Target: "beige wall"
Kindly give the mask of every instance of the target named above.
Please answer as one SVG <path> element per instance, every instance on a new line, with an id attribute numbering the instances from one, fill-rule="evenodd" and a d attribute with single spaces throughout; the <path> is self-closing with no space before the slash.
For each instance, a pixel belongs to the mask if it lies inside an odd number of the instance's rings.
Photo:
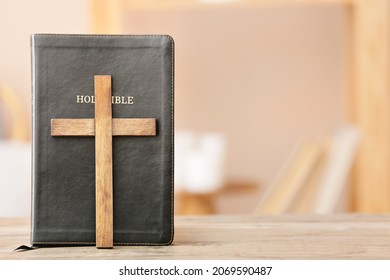
<path id="1" fill-rule="evenodd" d="M 199 132 L 218 131 L 225 133 L 229 140 L 228 173 L 230 178 L 256 180 L 264 185 L 268 185 L 299 138 L 305 135 L 324 137 L 332 133 L 343 121 L 343 100 L 346 89 L 346 21 L 344 10 L 336 6 L 325 6 L 295 5 L 284 7 L 273 5 L 263 8 L 240 8 L 235 10 L 229 9 L 205 8 L 194 10 L 137 11 L 128 13 L 126 25 L 128 33 L 169 33 L 175 38 L 176 46 L 176 129 L 191 129 Z"/>
<path id="2" fill-rule="evenodd" d="M 1 13 L 0 22 L 0 83 L 5 83 L 15 91 L 24 96 L 28 110 L 30 110 L 31 77 L 30 74 L 30 34 L 35 33 L 84 33 L 88 31 L 88 0 L 36 0 L 32 1 L 26 0 L 0 0 Z"/>

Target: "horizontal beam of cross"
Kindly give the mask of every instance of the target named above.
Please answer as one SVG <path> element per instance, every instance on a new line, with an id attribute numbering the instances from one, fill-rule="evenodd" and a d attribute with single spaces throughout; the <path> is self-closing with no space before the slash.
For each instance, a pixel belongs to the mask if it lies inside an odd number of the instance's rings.
<path id="1" fill-rule="evenodd" d="M 152 118 L 126 119 L 117 118 L 113 118 L 112 121 L 112 136 L 156 136 L 156 119 Z M 51 119 L 51 136 L 95 136 L 95 119 Z"/>

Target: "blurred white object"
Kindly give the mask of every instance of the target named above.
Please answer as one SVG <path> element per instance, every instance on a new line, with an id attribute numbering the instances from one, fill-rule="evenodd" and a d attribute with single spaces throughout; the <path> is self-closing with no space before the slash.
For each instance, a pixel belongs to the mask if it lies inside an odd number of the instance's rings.
<path id="1" fill-rule="evenodd" d="M 188 192 L 197 193 L 206 193 L 215 191 L 223 186 L 225 178 L 226 143 L 226 139 L 224 135 L 216 133 L 208 133 L 200 136 L 197 140 L 197 145 L 185 156 L 187 157 L 186 161 L 184 181 L 185 188 Z"/>
<path id="2" fill-rule="evenodd" d="M 31 148 L 29 143 L 16 142 L 10 141 L 0 141 L 0 217 L 24 217 L 30 215 L 31 203 L 31 182 Z"/>
<path id="3" fill-rule="evenodd" d="M 175 190 L 178 191 L 183 189 L 185 185 L 185 179 L 187 163 L 187 157 L 190 152 L 194 149 L 195 145 L 196 137 L 194 133 L 189 131 L 179 131 L 175 133 L 175 150 L 174 161 L 175 169 L 174 174 L 175 186 Z"/>

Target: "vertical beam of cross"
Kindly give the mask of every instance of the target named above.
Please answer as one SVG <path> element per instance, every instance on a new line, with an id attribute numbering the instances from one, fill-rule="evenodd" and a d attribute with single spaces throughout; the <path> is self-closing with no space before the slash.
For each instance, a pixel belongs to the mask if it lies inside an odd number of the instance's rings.
<path id="1" fill-rule="evenodd" d="M 97 75 L 95 78 L 95 155 L 96 181 L 96 247 L 101 248 L 113 248 L 113 186 L 112 163 L 112 125 L 111 76 L 107 75 Z"/>

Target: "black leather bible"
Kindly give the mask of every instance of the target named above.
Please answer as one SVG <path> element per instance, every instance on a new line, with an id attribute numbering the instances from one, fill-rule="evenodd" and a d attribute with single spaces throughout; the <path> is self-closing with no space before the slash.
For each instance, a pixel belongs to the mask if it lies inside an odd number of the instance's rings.
<path id="1" fill-rule="evenodd" d="M 31 243 L 38 246 L 95 245 L 95 137 L 76 136 L 56 137 L 51 136 L 51 119 L 94 119 L 94 75 L 112 75 L 112 117 L 128 119 L 135 118 L 156 118 L 156 136 L 112 136 L 113 178 L 113 212 L 114 245 L 169 245 L 172 241 L 174 232 L 173 215 L 174 89 L 174 43 L 171 37 L 166 35 L 78 35 L 36 34 L 31 36 L 32 60 L 32 111 L 33 117 L 32 174 L 32 222 Z"/>

